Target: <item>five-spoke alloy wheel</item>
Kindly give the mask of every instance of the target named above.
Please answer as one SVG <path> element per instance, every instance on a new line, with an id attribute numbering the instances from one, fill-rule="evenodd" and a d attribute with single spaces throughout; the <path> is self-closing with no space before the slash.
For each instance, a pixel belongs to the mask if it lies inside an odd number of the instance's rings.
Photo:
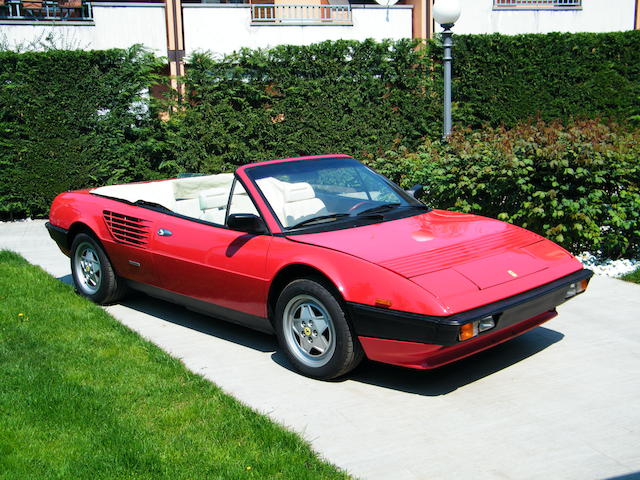
<path id="1" fill-rule="evenodd" d="M 102 276 L 102 270 L 100 261 L 97 252 L 92 244 L 86 241 L 81 242 L 83 243 L 79 243 L 74 253 L 74 270 L 79 273 L 78 278 L 79 282 L 77 288 L 88 295 L 94 295 L 100 288 Z"/>
<path id="2" fill-rule="evenodd" d="M 279 341 L 287 357 L 297 370 L 313 378 L 328 379 L 340 376 L 354 368 L 362 359 L 362 351 L 357 339 L 350 329 L 339 301 L 330 292 L 323 282 L 309 279 L 300 279 L 292 282 L 283 289 L 276 306 L 276 329 Z"/>
<path id="3" fill-rule="evenodd" d="M 302 294 L 290 299 L 285 308 L 283 315 L 284 327 L 283 331 L 287 347 L 301 362 L 310 367 L 318 367 L 326 364 L 331 358 L 335 350 L 336 342 L 335 328 L 330 315 L 322 304 L 315 298 L 306 294 Z"/>
<path id="4" fill-rule="evenodd" d="M 117 276 L 108 258 L 102 248 L 94 238 L 84 233 L 80 233 L 74 238 L 71 248 L 71 270 L 76 290 L 82 295 L 97 303 L 102 304 L 112 303 L 122 297 L 125 289 L 124 283 Z"/>

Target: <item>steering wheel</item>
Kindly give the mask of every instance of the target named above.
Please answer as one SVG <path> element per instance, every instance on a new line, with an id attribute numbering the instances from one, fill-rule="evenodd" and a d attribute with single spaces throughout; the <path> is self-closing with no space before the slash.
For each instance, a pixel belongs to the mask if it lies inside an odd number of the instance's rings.
<path id="1" fill-rule="evenodd" d="M 360 210 L 363 206 L 371 204 L 375 204 L 378 203 L 370 200 L 364 200 L 355 204 L 351 207 L 348 209 L 348 213 L 353 213 L 358 210 Z"/>

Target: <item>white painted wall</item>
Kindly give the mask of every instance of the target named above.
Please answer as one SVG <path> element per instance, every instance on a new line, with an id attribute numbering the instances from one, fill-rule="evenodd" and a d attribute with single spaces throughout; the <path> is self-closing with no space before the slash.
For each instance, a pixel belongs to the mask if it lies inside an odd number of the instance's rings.
<path id="1" fill-rule="evenodd" d="M 410 38 L 412 31 L 412 8 L 408 6 L 396 6 L 388 9 L 377 6 L 368 5 L 364 8 L 357 6 L 352 7 L 353 17 L 353 26 L 335 25 L 280 26 L 268 25 L 252 26 L 250 21 L 251 13 L 249 5 L 221 4 L 183 4 L 185 47 L 187 56 L 196 51 L 210 51 L 220 54 L 230 53 L 242 47 L 257 48 L 268 48 L 283 44 L 305 45 L 326 40 L 351 39 L 361 40 L 372 38 L 376 40 Z M 387 10 L 389 17 L 387 22 Z"/>
<path id="2" fill-rule="evenodd" d="M 553 10 L 547 9 L 493 10 L 493 0 L 460 0 L 462 8 L 462 14 L 454 28 L 455 33 L 475 34 L 486 33 L 518 34 L 523 33 L 576 32 L 603 32 L 633 30 L 634 22 L 635 0 L 583 0 L 583 6 L 581 10 Z M 440 30 L 437 25 L 436 31 Z"/>
<path id="3" fill-rule="evenodd" d="M 89 24 L 78 22 L 34 22 L 18 24 L 6 22 L 0 25 L 0 41 L 11 47 L 20 46 L 26 47 L 51 35 L 54 45 L 59 48 L 88 50 L 93 49 L 125 48 L 135 44 L 142 44 L 159 55 L 166 55 L 166 35 L 164 6 L 148 4 L 100 4 L 93 7 L 94 22 Z"/>

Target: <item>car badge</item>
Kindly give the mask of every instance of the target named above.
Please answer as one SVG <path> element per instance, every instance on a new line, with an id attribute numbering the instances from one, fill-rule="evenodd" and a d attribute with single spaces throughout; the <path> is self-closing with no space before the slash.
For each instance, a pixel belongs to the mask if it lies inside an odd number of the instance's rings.
<path id="1" fill-rule="evenodd" d="M 517 273 L 515 273 L 515 272 L 511 270 L 507 270 L 507 273 L 510 275 L 515 278 L 518 277 Z"/>

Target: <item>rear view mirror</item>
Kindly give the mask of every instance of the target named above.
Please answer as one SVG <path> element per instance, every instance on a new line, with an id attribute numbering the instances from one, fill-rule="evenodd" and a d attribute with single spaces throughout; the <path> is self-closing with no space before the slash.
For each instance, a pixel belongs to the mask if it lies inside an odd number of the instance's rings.
<path id="1" fill-rule="evenodd" d="M 407 194 L 418 200 L 423 196 L 424 192 L 424 187 L 421 185 L 417 185 L 417 184 L 405 191 Z"/>
<path id="2" fill-rule="evenodd" d="M 229 229 L 252 234 L 263 234 L 267 232 L 266 227 L 262 219 L 254 214 L 244 213 L 236 213 L 234 214 L 230 214 L 227 219 L 227 225 Z"/>

